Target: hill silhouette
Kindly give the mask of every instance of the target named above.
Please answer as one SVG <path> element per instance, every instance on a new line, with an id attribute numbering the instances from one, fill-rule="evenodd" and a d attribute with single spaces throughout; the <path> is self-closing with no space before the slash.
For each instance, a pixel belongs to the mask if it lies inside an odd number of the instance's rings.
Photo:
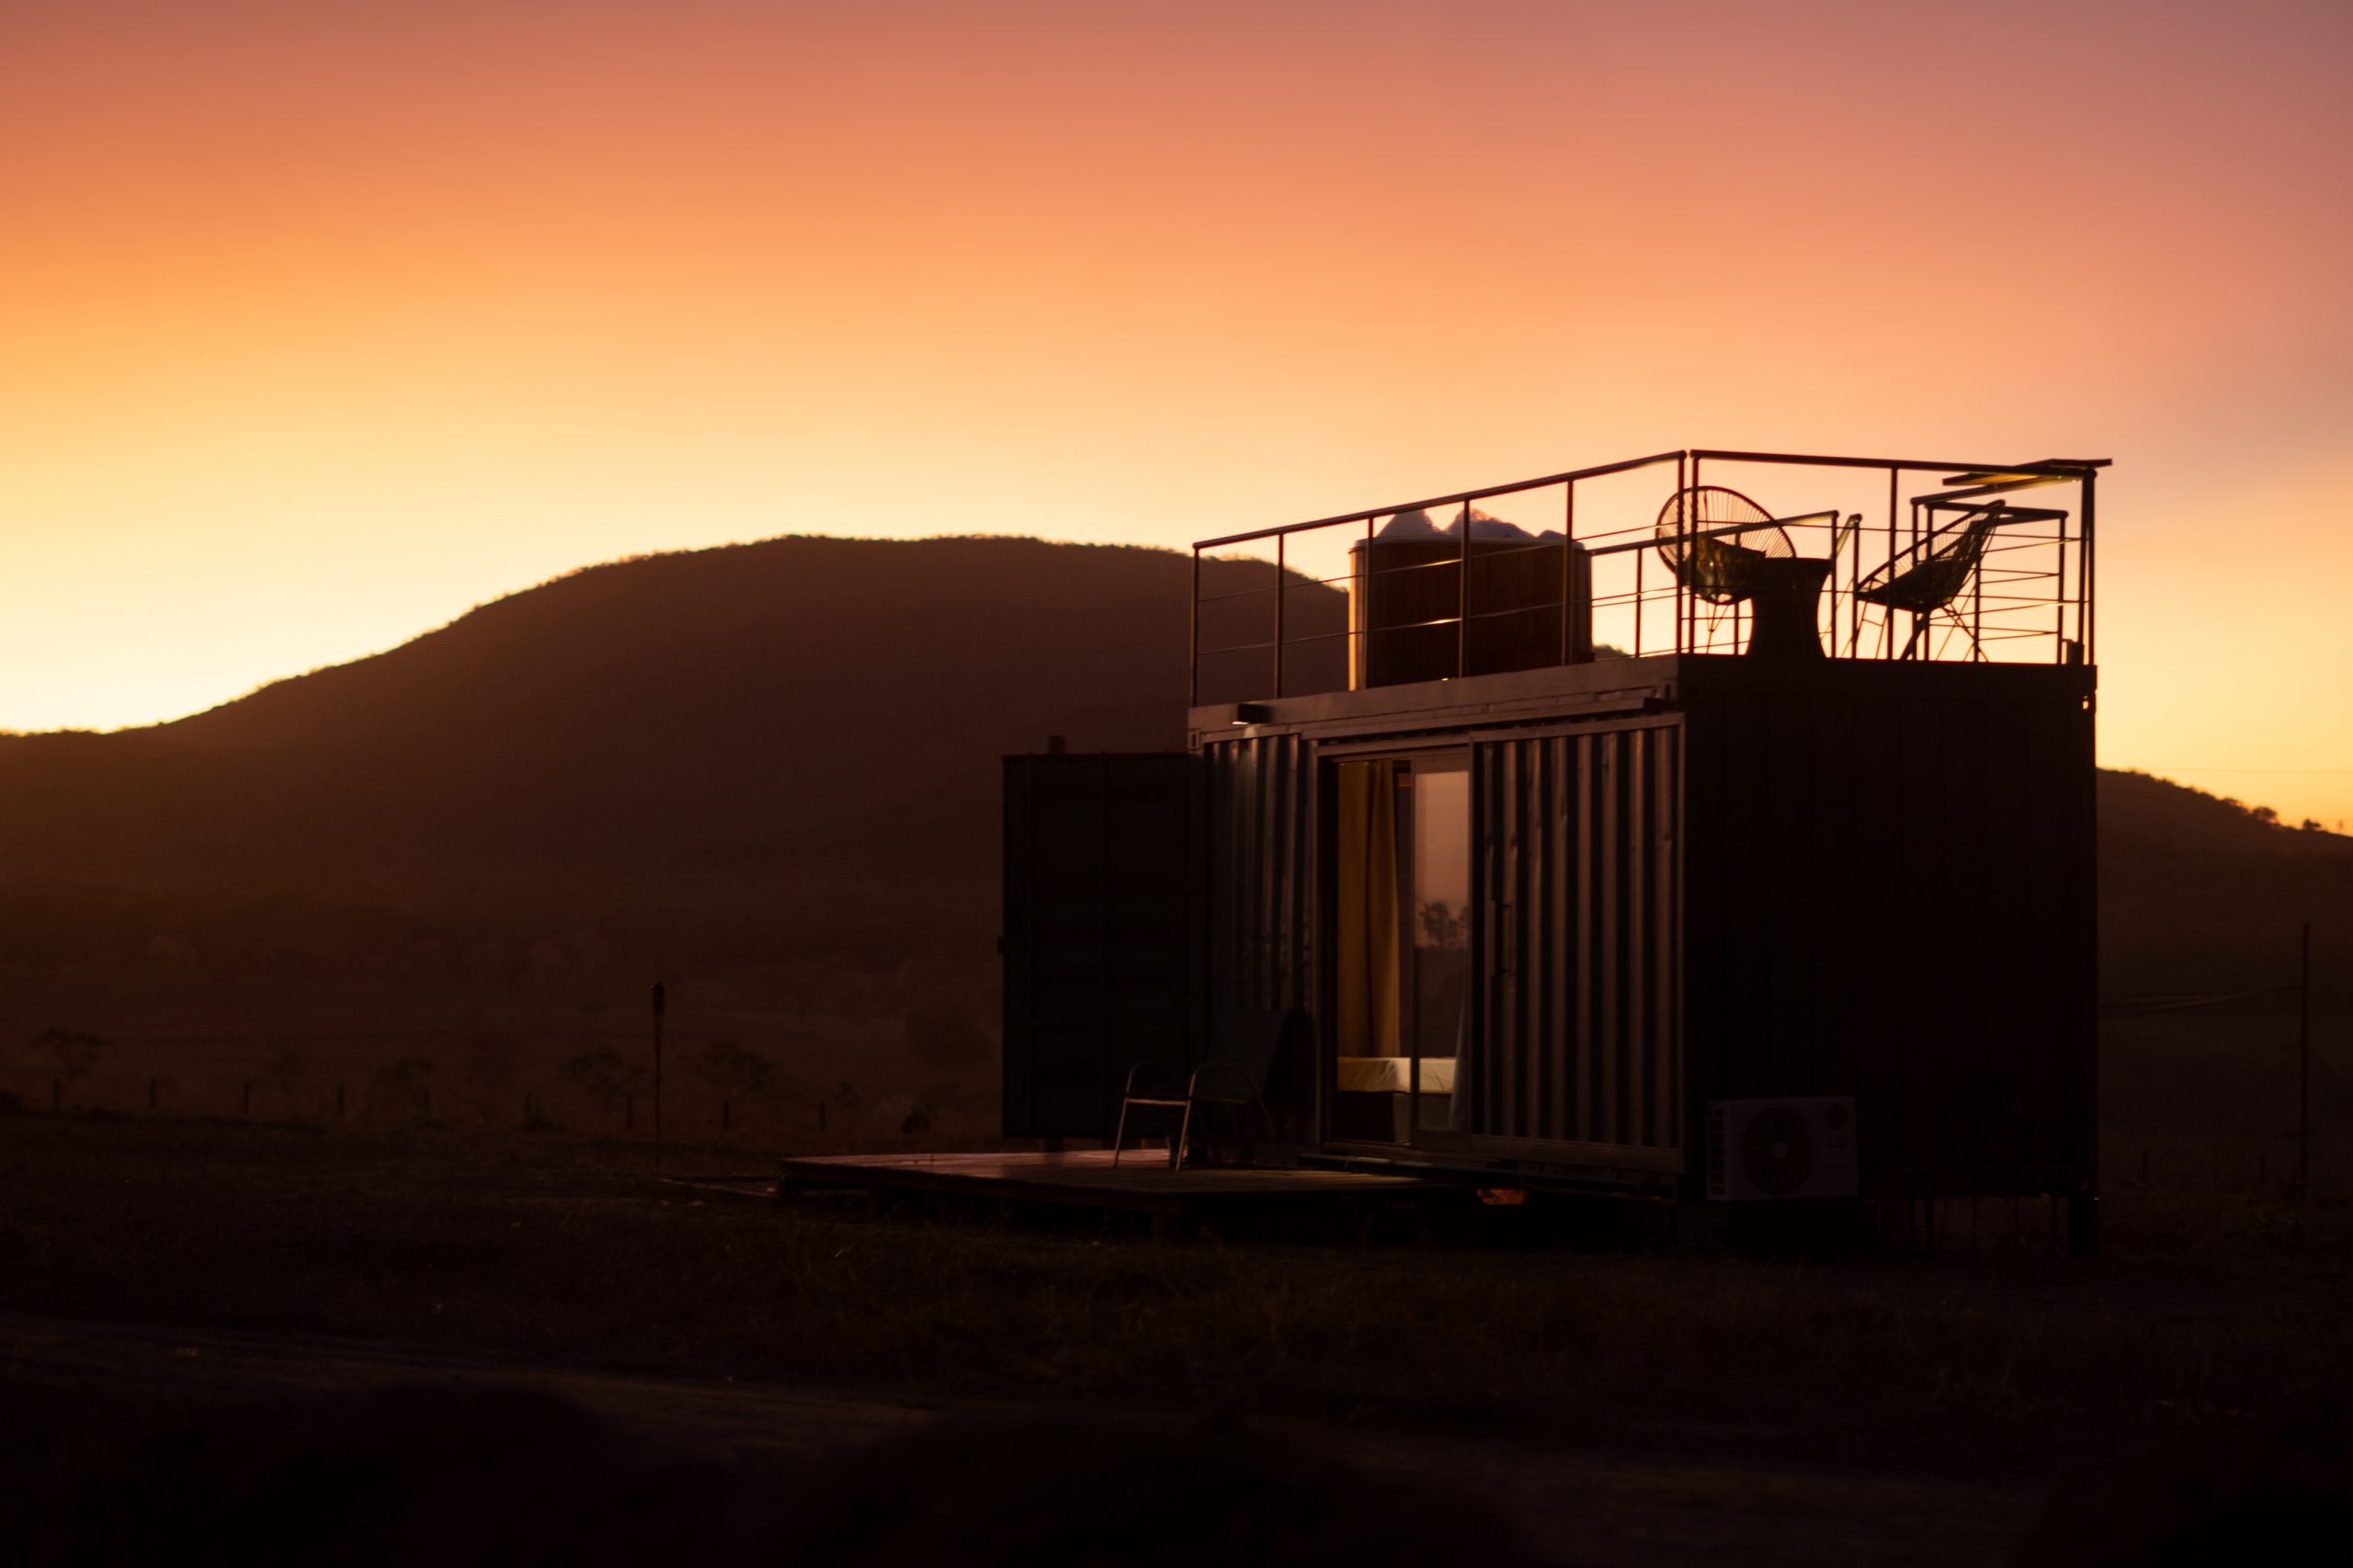
<path id="1" fill-rule="evenodd" d="M 2255 809 L 2139 772 L 2102 770 L 2098 784 L 2104 990 L 2131 993 L 2227 989 L 2290 981 L 2297 927 L 2307 920 L 2339 941 L 2353 937 L 2353 838 L 2315 828 L 2291 828 L 2268 820 Z M 2336 1000 L 2333 966 L 2323 963 L 2319 983 Z"/>
<path id="2" fill-rule="evenodd" d="M 1156 550 L 973 538 L 901 541 L 791 538 L 596 566 L 493 603 L 387 653 L 281 681 L 203 714 L 139 731 L 0 737 L 0 820 L 11 824 L 0 877 L 0 1023 L 17 1028 L 105 1013 L 130 999 L 227 1008 L 265 991 L 333 1007 L 541 981 L 579 991 L 634 989 L 653 971 L 733 976 L 760 1006 L 811 1006 L 807 978 L 885 977 L 903 992 L 911 962 L 930 997 L 983 1025 L 994 1016 L 1000 756 L 1063 735 L 1074 751 L 1168 748 L 1181 744 L 1189 558 Z M 2221 988 L 2291 980 L 2295 925 L 2353 934 L 2353 839 L 2268 824 L 2241 806 L 2143 775 L 2100 775 L 2104 987 L 2114 992 Z M 1300 584 L 1287 605 L 1295 630 L 1338 631 L 1341 597 Z M 1256 598 L 1222 603 L 1208 642 L 1246 642 Z M 1265 585 L 1265 567 L 1211 567 L 1206 594 Z M 797 994 L 756 978 L 798 967 Z"/>
<path id="3" fill-rule="evenodd" d="M 92 969 L 198 971 L 233 984 L 299 985 L 330 1001 L 345 979 L 377 995 L 411 979 L 511 980 L 551 953 L 582 979 L 815 964 L 835 974 L 895 974 L 915 960 L 983 1017 L 994 976 L 1000 756 L 1063 736 L 1073 750 L 1160 749 L 1182 744 L 1189 557 L 1162 551 L 967 537 L 905 541 L 789 538 L 595 566 L 492 603 L 389 653 L 281 681 L 198 716 L 131 732 L 0 736 L 0 816 L 14 825 L 0 878 L 0 971 L 19 998 L 42 996 L 66 970 L 84 975 L 68 1001 L 107 992 Z M 1344 612 L 1336 593 L 1299 585 L 1288 604 L 1296 628 L 1337 631 Z M 1234 598 L 1210 612 L 1219 642 L 1240 642 L 1257 598 Z M 1265 586 L 1264 567 L 1210 565 L 1205 594 Z"/>
<path id="4" fill-rule="evenodd" d="M 745 882 L 853 871 L 954 883 L 972 877 L 980 853 L 966 829 L 994 818 L 993 756 L 1041 744 L 1050 728 L 1080 747 L 1166 746 L 1180 740 L 1185 602 L 1181 561 L 1162 551 L 1059 547 L 1016 540 L 941 540 L 914 543 L 789 539 L 595 567 L 488 605 L 385 654 L 295 677 L 181 722 L 117 734 L 32 736 L 0 742 L 0 800 L 17 822 L 40 824 L 10 869 L 12 880 L 435 896 L 543 874 L 572 889 L 612 879 L 674 886 L 721 866 Z"/>

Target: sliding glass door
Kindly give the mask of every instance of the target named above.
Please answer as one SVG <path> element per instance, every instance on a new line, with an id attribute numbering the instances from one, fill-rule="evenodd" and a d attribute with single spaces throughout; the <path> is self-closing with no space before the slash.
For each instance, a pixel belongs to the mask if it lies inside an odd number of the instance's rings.
<path id="1" fill-rule="evenodd" d="M 1468 1062 L 1471 1011 L 1471 792 L 1467 753 L 1435 752 L 1337 762 L 1333 863 L 1327 885 L 1334 898 L 1333 1136 L 1340 1140 L 1401 1144 L 1446 1142 L 1466 1131 L 1456 1083 L 1458 1065 Z"/>

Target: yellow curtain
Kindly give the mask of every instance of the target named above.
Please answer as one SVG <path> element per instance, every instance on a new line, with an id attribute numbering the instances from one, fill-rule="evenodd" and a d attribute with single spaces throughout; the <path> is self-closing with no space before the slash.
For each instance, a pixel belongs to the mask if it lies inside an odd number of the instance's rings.
<path id="1" fill-rule="evenodd" d="M 1337 1049 L 1342 1055 L 1400 1055 L 1400 944 L 1396 812 L 1397 763 L 1387 761 L 1339 764 L 1337 814 Z"/>

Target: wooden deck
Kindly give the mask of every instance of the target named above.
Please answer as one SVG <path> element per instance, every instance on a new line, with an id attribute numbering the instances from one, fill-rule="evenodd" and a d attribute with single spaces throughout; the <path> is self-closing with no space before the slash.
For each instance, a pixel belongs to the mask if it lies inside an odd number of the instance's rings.
<path id="1" fill-rule="evenodd" d="M 888 1188 L 1016 1202 L 1042 1203 L 1168 1215 L 1248 1211 L 1338 1200 L 1413 1199 L 1461 1194 L 1460 1184 L 1415 1176 L 1312 1167 L 1262 1168 L 1199 1166 L 1172 1171 L 1164 1153 L 1130 1151 L 1115 1165 L 1110 1151 L 812 1156 L 780 1160 L 779 1190 L 813 1187 Z"/>

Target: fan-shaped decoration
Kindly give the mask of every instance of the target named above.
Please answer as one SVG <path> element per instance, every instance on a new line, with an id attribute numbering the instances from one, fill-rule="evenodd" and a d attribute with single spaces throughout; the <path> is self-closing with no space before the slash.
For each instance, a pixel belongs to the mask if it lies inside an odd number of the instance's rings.
<path id="1" fill-rule="evenodd" d="M 1688 536 L 1715 528 L 1770 522 L 1772 515 L 1752 499 L 1725 486 L 1704 485 L 1680 489 L 1660 510 L 1655 528 L 1658 552 L 1684 587 L 1707 602 L 1726 606 L 1751 597 L 1756 590 L 1754 566 L 1757 562 L 1793 558 L 1796 550 L 1785 530 L 1778 528 L 1753 528 L 1735 534 L 1694 539 Z"/>
<path id="2" fill-rule="evenodd" d="M 1749 1121 L 1741 1139 L 1740 1157 L 1745 1173 L 1759 1194 L 1786 1195 L 1803 1187 L 1814 1166 L 1813 1132 L 1805 1116 L 1787 1106 L 1774 1106 L 1758 1112 Z"/>

